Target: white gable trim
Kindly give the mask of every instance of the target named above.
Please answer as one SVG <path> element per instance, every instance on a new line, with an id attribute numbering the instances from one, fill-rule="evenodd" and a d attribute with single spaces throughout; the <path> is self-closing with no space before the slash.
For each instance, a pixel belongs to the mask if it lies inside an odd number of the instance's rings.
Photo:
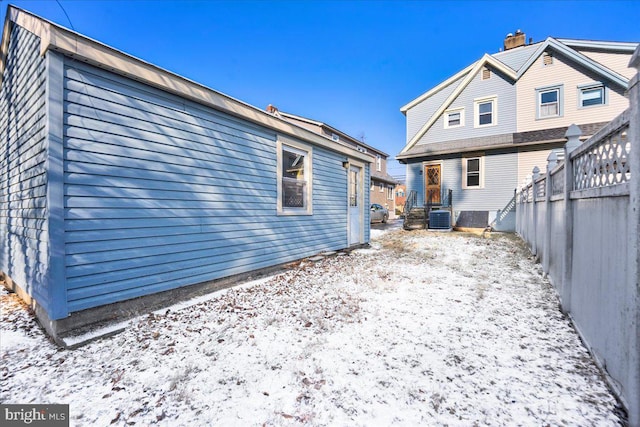
<path id="1" fill-rule="evenodd" d="M 462 77 L 473 69 L 475 63 L 474 63 L 457 73 L 453 76 L 438 85 L 402 107 L 401 107 L 400 111 L 406 114 L 406 111 L 432 96 L 460 79 Z"/>
<path id="2" fill-rule="evenodd" d="M 519 79 L 545 51 L 549 48 L 574 61 L 595 73 L 602 76 L 611 82 L 618 85 L 625 90 L 627 89 L 629 80 L 625 77 L 578 52 L 557 40 L 549 37 L 540 46 L 519 71 L 517 77 Z"/>
<path id="3" fill-rule="evenodd" d="M 512 69 L 492 56 L 485 54 L 481 59 L 474 64 L 471 70 L 460 84 L 434 113 L 425 124 L 407 144 L 400 154 L 401 155 L 405 153 L 415 145 L 449 107 L 453 102 L 483 68 L 487 65 L 491 66 L 515 81 L 517 78 L 517 73 Z"/>

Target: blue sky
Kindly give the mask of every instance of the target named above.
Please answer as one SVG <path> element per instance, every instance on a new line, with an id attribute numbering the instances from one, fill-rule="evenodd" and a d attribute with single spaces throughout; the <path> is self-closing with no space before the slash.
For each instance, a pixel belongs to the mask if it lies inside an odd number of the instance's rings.
<path id="1" fill-rule="evenodd" d="M 498 52 L 506 34 L 520 29 L 535 42 L 543 41 L 547 36 L 614 41 L 640 41 L 640 1 L 634 1 L 365 1 L 96 1 L 58 0 L 62 7 L 54 0 L 27 1 L 13 0 L 12 4 L 135 56 L 260 108 L 272 104 L 284 111 L 323 121 L 355 137 L 364 136 L 367 143 L 395 156 L 403 147 L 405 140 L 405 122 L 400 107 L 486 54 Z M 392 175 L 403 175 L 404 166 L 391 166 Z M 0 0 L 3 23 L 8 1 Z"/>

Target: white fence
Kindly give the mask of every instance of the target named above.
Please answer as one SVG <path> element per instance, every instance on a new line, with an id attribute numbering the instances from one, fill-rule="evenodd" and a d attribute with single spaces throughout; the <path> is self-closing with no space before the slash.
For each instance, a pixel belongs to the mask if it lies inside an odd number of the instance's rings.
<path id="1" fill-rule="evenodd" d="M 517 194 L 516 231 L 529 245 L 533 254 L 538 256 L 544 271 L 559 294 L 563 311 L 571 317 L 576 328 L 601 367 L 608 375 L 610 384 L 627 409 L 631 426 L 640 426 L 640 286 L 638 275 L 640 260 L 639 243 L 640 235 L 640 142 L 640 86 L 637 74 L 629 86 L 630 108 L 581 145 L 579 128 L 573 125 L 568 129 L 564 160 L 559 165 L 554 153 L 550 155 L 546 174 L 538 175 L 538 168 L 534 168 L 532 182 Z M 640 67 L 640 48 L 632 61 L 633 66 Z"/>

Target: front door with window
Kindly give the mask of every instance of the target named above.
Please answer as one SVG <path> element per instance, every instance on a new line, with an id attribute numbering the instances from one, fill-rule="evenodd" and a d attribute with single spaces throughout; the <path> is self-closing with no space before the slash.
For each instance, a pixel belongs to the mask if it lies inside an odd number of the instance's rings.
<path id="1" fill-rule="evenodd" d="M 425 203 L 440 204 L 441 202 L 441 165 L 426 165 L 424 174 L 425 178 Z"/>
<path id="2" fill-rule="evenodd" d="M 349 205 L 348 209 L 349 219 L 349 245 L 351 245 L 363 243 L 362 235 L 363 231 L 364 212 L 363 205 L 363 196 L 361 180 L 362 169 L 359 167 L 351 165 L 349 168 L 349 194 L 348 201 Z"/>

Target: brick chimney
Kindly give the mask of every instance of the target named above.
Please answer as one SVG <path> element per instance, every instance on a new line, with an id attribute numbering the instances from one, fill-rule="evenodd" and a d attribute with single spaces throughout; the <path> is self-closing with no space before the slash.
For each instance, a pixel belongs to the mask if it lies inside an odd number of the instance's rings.
<path id="1" fill-rule="evenodd" d="M 526 41 L 526 36 L 521 30 L 517 30 L 515 35 L 509 33 L 506 37 L 504 41 L 504 51 L 508 50 L 522 46 L 524 46 Z"/>
<path id="2" fill-rule="evenodd" d="M 266 111 L 270 113 L 276 115 L 274 114 L 278 113 L 278 109 L 274 106 L 271 104 L 270 104 L 266 107 Z"/>

